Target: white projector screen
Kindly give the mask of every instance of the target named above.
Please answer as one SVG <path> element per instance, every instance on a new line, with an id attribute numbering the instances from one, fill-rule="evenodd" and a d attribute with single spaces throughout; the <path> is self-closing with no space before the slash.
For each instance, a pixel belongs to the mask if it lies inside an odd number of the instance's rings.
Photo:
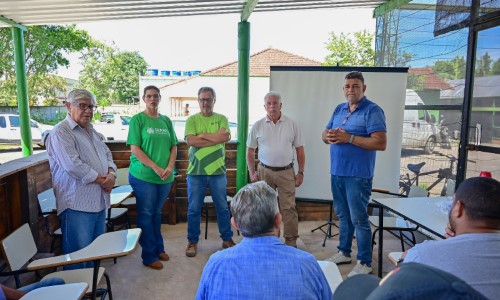
<path id="1" fill-rule="evenodd" d="M 371 68 L 341 67 L 289 67 L 275 66 L 271 67 L 270 90 L 279 92 L 282 96 L 282 112 L 296 121 L 302 129 L 305 140 L 305 147 L 306 161 L 304 182 L 296 192 L 296 197 L 306 199 L 331 199 L 330 178 L 330 162 L 329 145 L 324 144 L 321 138 L 321 133 L 326 127 L 335 107 L 339 104 L 346 101 L 342 90 L 345 74 L 351 71 L 359 71 L 363 72 L 367 89 L 365 95 L 384 109 L 387 125 L 387 133 L 388 141 L 386 151 L 377 153 L 373 187 L 386 189 L 392 192 L 398 192 L 402 132 L 407 76 L 408 68 L 387 68 L 375 67 Z"/>

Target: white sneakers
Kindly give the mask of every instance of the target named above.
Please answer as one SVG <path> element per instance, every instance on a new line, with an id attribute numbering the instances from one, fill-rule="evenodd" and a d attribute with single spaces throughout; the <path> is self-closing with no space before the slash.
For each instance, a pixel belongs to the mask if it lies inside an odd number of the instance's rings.
<path id="1" fill-rule="evenodd" d="M 370 267 L 362 263 L 358 260 L 356 265 L 348 275 L 348 277 L 351 277 L 360 274 L 369 274 L 373 271 L 372 267 Z"/>
<path id="2" fill-rule="evenodd" d="M 339 252 L 335 254 L 326 260 L 328 260 L 333 262 L 336 264 L 342 264 L 351 263 L 352 260 L 350 256 L 346 256 L 342 251 L 337 251 Z"/>
<path id="3" fill-rule="evenodd" d="M 369 274 L 373 271 L 372 267 L 368 266 L 367 265 L 362 263 L 358 260 L 356 265 L 351 271 L 348 275 L 348 277 L 351 277 L 355 275 L 362 274 Z M 326 260 L 333 262 L 338 265 L 339 264 L 344 264 L 351 263 L 352 260 L 350 256 L 346 256 L 342 251 L 339 251 L 339 252 L 335 254 Z"/>

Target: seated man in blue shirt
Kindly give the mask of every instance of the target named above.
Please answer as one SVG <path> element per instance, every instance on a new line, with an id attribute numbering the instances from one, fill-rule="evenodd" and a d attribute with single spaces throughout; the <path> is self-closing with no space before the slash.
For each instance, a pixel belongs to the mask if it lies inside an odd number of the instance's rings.
<path id="1" fill-rule="evenodd" d="M 276 192 L 263 181 L 244 186 L 235 196 L 231 203 L 231 224 L 240 231 L 244 238 L 238 245 L 218 252 L 211 256 L 203 271 L 195 299 L 332 299 L 332 292 L 324 275 L 314 256 L 301 250 L 286 245 L 278 238 L 282 217 L 279 211 Z"/>

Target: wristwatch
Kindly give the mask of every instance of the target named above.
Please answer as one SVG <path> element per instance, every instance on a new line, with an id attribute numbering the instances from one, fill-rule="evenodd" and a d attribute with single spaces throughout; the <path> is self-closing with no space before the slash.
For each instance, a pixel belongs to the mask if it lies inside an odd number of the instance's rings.
<path id="1" fill-rule="evenodd" d="M 117 174 L 113 171 L 112 171 L 107 174 L 109 174 L 113 175 L 116 179 L 117 178 Z"/>
<path id="2" fill-rule="evenodd" d="M 304 172 L 302 171 L 298 171 L 298 174 L 303 175 L 304 175 Z"/>

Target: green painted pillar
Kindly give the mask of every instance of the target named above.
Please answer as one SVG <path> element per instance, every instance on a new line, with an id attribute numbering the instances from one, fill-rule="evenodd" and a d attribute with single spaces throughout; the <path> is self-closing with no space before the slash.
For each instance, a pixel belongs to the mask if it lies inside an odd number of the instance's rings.
<path id="1" fill-rule="evenodd" d="M 22 152 L 24 157 L 32 155 L 33 153 L 29 108 L 28 93 L 25 60 L 24 35 L 22 29 L 13 26 L 12 31 L 14 46 L 14 54 L 16 69 L 16 77 L 17 93 L 18 107 L 20 119 L 21 139 Z"/>
<path id="2" fill-rule="evenodd" d="M 237 156 L 236 190 L 238 190 L 248 183 L 248 176 L 246 162 L 246 145 L 248 130 L 249 90 L 250 48 L 250 24 L 246 21 L 242 21 L 238 23 L 238 107 L 238 133 Z"/>

